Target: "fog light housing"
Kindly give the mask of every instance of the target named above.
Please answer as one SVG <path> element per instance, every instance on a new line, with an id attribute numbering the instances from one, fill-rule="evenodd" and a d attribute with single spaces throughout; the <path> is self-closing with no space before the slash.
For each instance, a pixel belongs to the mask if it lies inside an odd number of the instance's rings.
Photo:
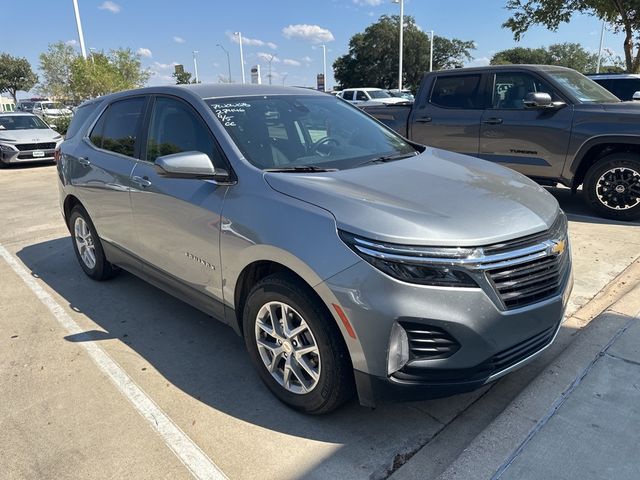
<path id="1" fill-rule="evenodd" d="M 389 343 L 387 367 L 388 376 L 399 370 L 409 361 L 409 342 L 407 333 L 399 323 L 394 322 L 392 326 Z"/>

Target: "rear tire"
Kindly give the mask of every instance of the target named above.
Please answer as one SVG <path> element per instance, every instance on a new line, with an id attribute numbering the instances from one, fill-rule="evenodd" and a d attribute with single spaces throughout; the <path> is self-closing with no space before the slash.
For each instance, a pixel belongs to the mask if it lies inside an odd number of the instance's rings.
<path id="1" fill-rule="evenodd" d="M 106 280 L 114 277 L 120 270 L 107 260 L 100 240 L 96 230 L 86 210 L 81 205 L 76 205 L 71 211 L 69 218 L 69 229 L 71 234 L 74 251 L 80 265 L 85 273 L 91 278 L 98 281 Z"/>
<path id="2" fill-rule="evenodd" d="M 347 348 L 334 320 L 319 299 L 293 275 L 278 273 L 269 276 L 258 282 L 249 293 L 243 312 L 243 325 L 245 342 L 252 362 L 262 380 L 276 397 L 291 408 L 310 414 L 323 414 L 332 411 L 351 398 L 354 392 L 353 372 Z"/>
<path id="3" fill-rule="evenodd" d="M 614 153 L 606 156 L 591 167 L 586 175 L 583 187 L 588 204 L 600 216 L 614 220 L 627 221 L 640 219 L 640 155 L 632 153 Z"/>

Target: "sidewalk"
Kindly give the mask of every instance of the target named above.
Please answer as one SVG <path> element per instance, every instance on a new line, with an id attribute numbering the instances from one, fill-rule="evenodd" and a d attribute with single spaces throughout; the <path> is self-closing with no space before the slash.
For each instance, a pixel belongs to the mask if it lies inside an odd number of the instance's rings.
<path id="1" fill-rule="evenodd" d="M 583 480 L 609 478 L 640 479 L 640 284 L 589 324 L 562 354 L 525 389 L 460 455 L 438 479 L 442 480 L 493 479 L 578 479 Z M 395 480 L 414 477 L 430 459 L 417 454 L 391 477 Z"/>

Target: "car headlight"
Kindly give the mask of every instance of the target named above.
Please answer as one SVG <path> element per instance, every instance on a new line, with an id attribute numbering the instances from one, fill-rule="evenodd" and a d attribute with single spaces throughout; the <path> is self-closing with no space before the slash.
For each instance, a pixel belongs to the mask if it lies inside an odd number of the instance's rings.
<path id="1" fill-rule="evenodd" d="M 7 145 L 0 144 L 0 151 L 11 152 L 15 152 L 15 150 L 11 147 Z"/>
<path id="2" fill-rule="evenodd" d="M 475 249 L 465 248 L 439 248 L 403 246 L 365 239 L 339 230 L 340 238 L 358 255 L 377 269 L 394 278 L 409 283 L 434 286 L 463 287 L 478 287 L 477 283 L 464 271 L 451 265 L 458 259 L 471 258 L 475 255 Z"/>

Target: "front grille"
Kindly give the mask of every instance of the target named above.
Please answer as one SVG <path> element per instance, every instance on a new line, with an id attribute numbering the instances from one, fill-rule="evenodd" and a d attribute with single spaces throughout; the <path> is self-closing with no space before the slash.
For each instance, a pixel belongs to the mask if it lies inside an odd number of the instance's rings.
<path id="1" fill-rule="evenodd" d="M 55 141 L 50 143 L 40 143 L 22 144 L 18 144 L 14 146 L 20 151 L 39 150 L 48 150 L 55 149 L 56 145 Z"/>
<path id="2" fill-rule="evenodd" d="M 17 157 L 18 159 L 27 160 L 38 160 L 53 159 L 54 157 L 53 152 L 49 153 L 45 153 L 45 156 L 41 157 L 34 157 L 32 153 L 31 152 L 28 152 L 24 153 L 19 153 Z"/>
<path id="3" fill-rule="evenodd" d="M 492 269 L 487 272 L 505 306 L 509 309 L 519 308 L 551 297 L 560 292 L 569 264 L 569 252 L 565 250 L 562 254 L 546 256 L 528 262 L 496 269 Z"/>
<path id="4" fill-rule="evenodd" d="M 460 344 L 449 334 L 445 330 L 433 326 L 401 321 L 400 323 L 405 330 L 408 336 L 411 359 L 431 359 L 446 358 L 454 354 L 460 348 Z"/>

